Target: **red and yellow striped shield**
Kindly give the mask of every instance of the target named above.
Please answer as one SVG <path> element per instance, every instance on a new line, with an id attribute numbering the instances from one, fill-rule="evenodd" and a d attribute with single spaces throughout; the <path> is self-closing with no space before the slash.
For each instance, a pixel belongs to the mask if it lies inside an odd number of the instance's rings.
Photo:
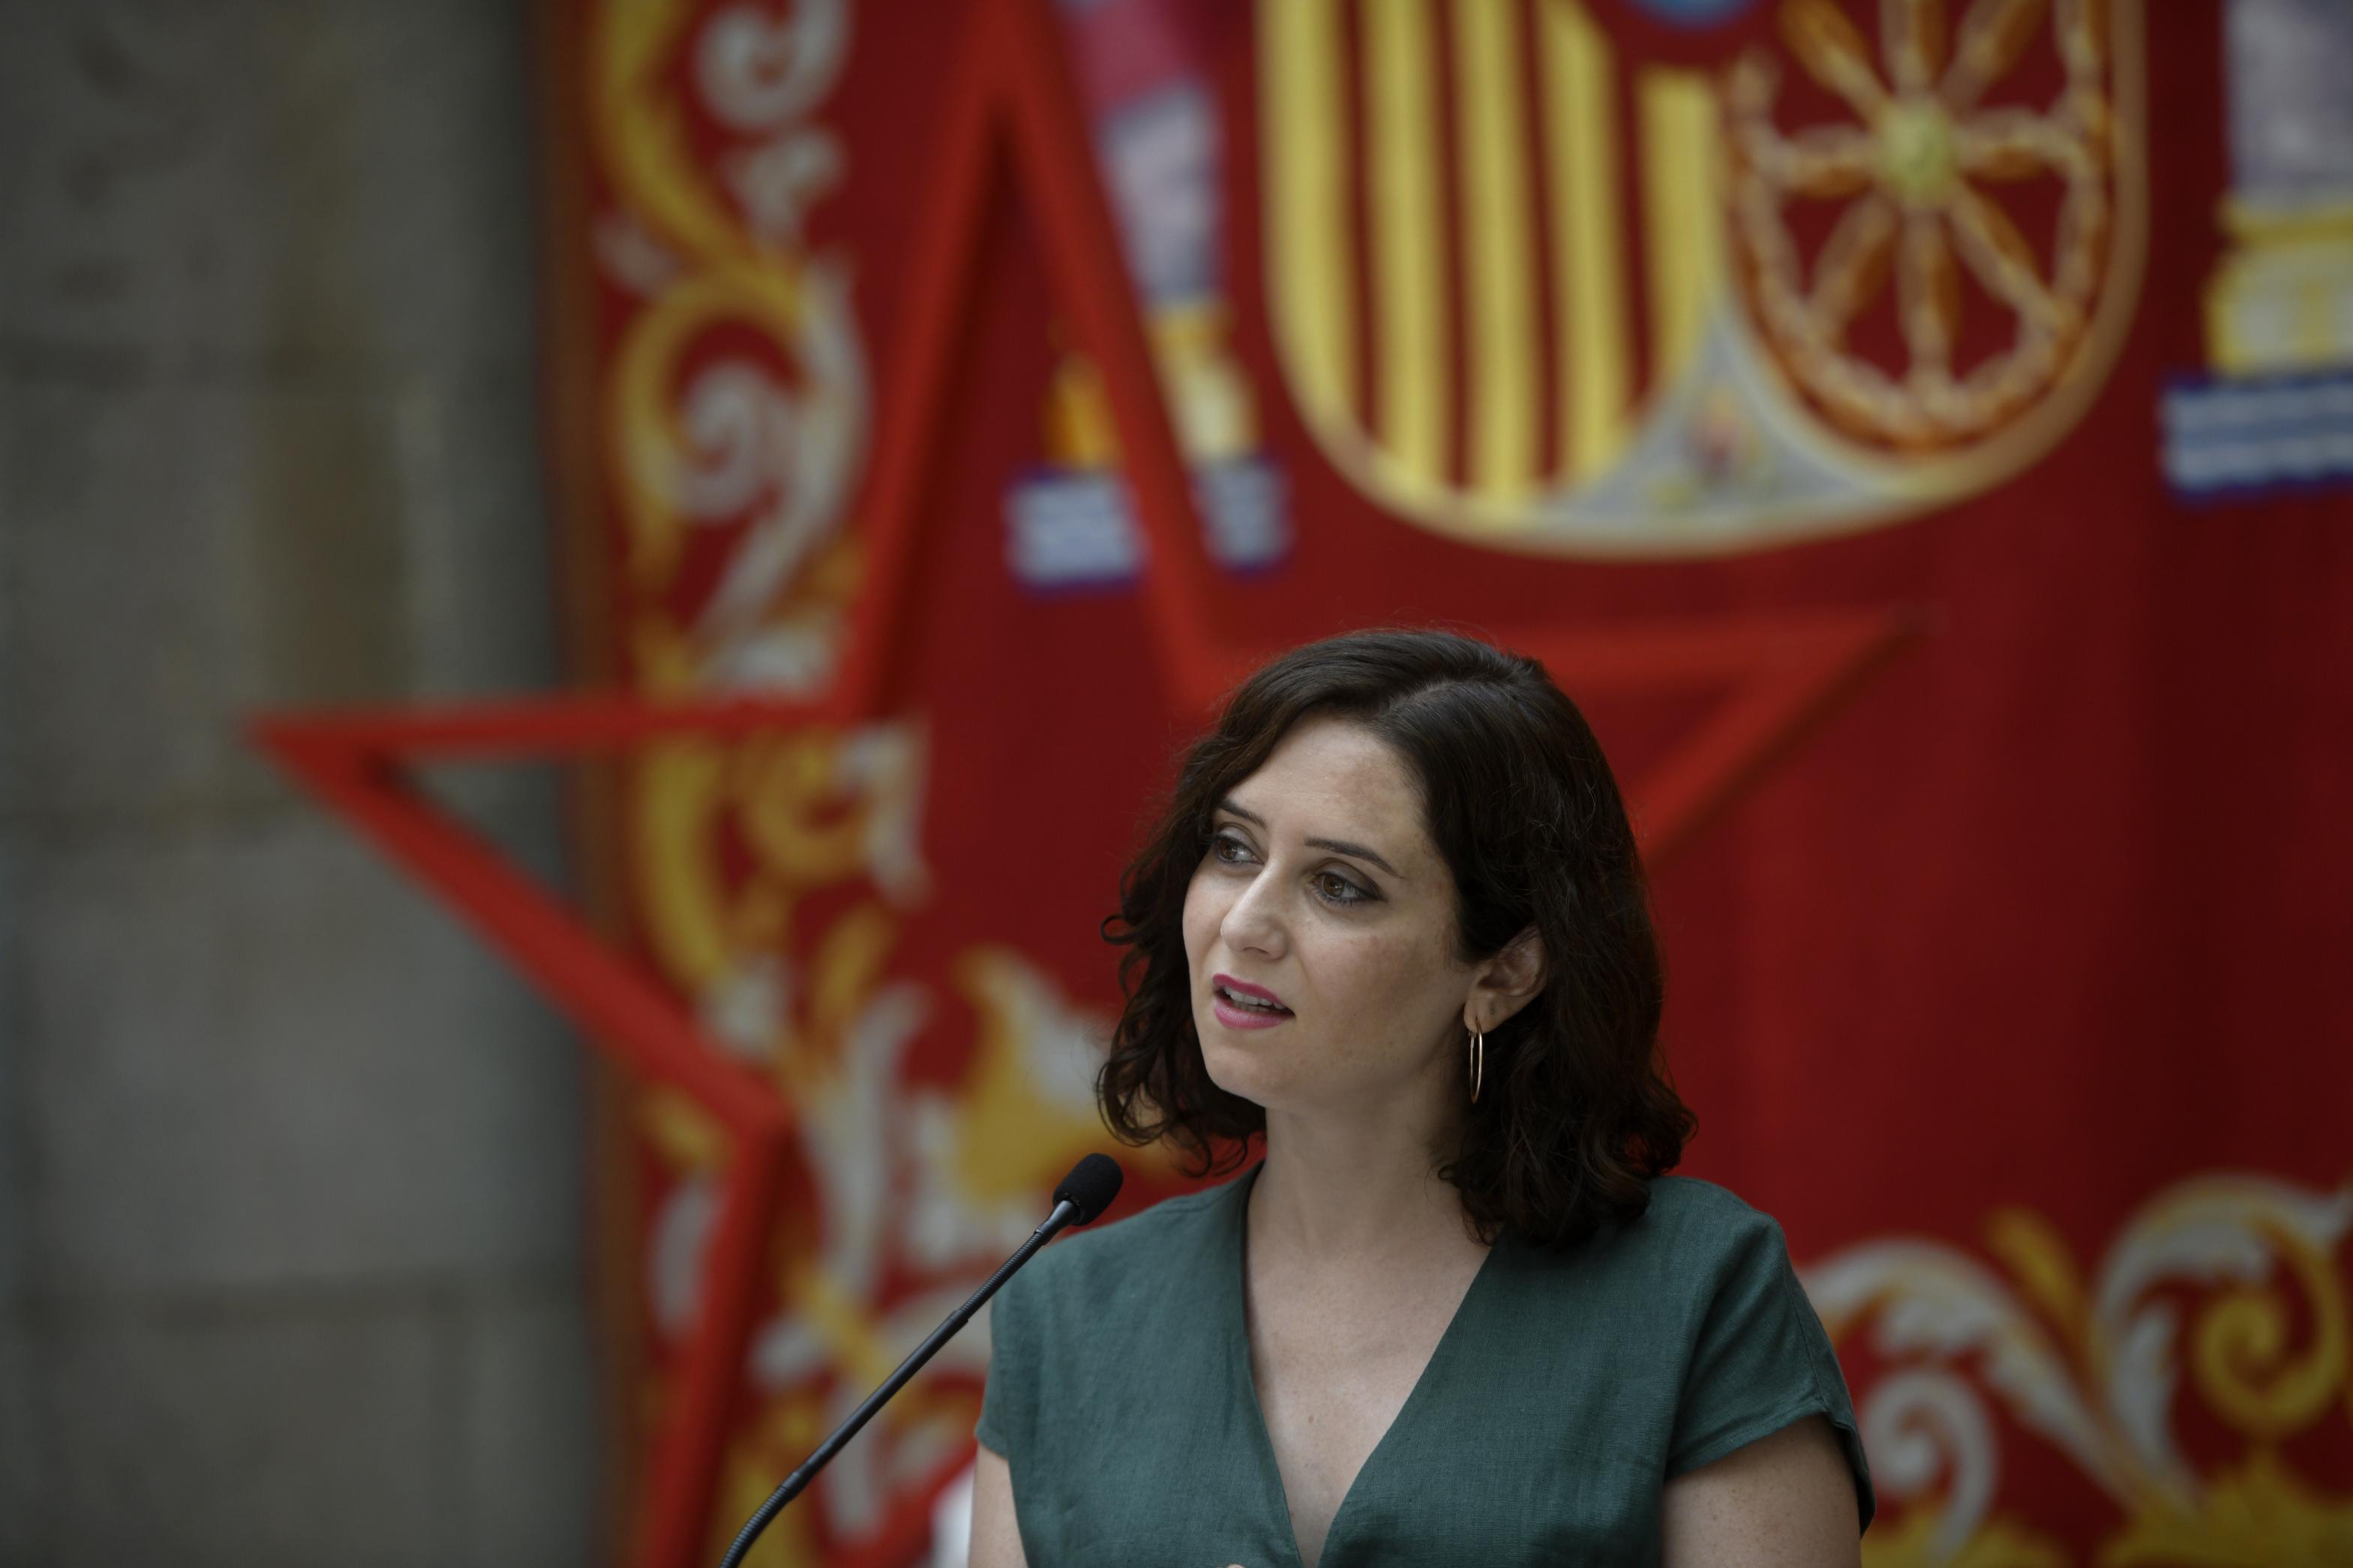
<path id="1" fill-rule="evenodd" d="M 1933 0 L 1786 0 L 1721 33 L 1719 58 L 1662 60 L 1626 36 L 1625 10 L 1567 0 L 1281 0 L 1258 9 L 1258 69 L 1268 311 L 1284 379 L 1324 455 L 1383 507 L 1447 532 L 1509 548 L 1638 555 L 1739 549 L 1883 521 L 1984 489 L 2032 461 L 2074 425 L 2105 374 L 2137 293 L 2145 225 L 2138 0 L 1978 0 L 1949 9 Z"/>

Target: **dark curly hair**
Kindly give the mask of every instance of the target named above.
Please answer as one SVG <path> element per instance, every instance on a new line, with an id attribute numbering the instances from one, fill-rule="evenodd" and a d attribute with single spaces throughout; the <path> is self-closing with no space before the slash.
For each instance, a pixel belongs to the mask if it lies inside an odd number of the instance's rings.
<path id="1" fill-rule="evenodd" d="M 1457 961 L 1482 962 L 1533 925 L 1544 945 L 1542 992 L 1484 1038 L 1486 1089 L 1473 1105 L 1465 1088 L 1461 1140 L 1437 1172 L 1459 1189 L 1468 1225 L 1487 1243 L 1505 1226 L 1542 1246 L 1568 1247 L 1604 1223 L 1630 1221 L 1647 1208 L 1650 1178 L 1675 1166 L 1697 1122 L 1667 1079 L 1657 1049 L 1663 979 L 1637 845 L 1610 769 L 1584 718 L 1536 660 L 1442 630 L 1377 628 L 1297 647 L 1257 670 L 1229 696 L 1212 729 L 1187 748 L 1165 810 L 1121 878 L 1119 912 L 1101 922 L 1104 940 L 1125 948 L 1118 967 L 1124 1005 L 1096 1082 L 1099 1105 L 1114 1137 L 1134 1146 L 1168 1140 L 1194 1176 L 1237 1170 L 1265 1127 L 1262 1109 L 1208 1079 L 1195 1021 L 1182 923 L 1187 887 L 1208 847 L 1214 807 L 1311 714 L 1345 717 L 1389 743 L 1419 784 L 1426 827 L 1454 877 Z"/>

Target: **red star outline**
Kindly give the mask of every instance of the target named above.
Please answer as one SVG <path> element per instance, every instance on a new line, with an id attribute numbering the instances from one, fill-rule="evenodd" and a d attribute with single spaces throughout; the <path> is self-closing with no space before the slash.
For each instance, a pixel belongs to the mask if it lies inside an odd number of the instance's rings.
<path id="1" fill-rule="evenodd" d="M 938 443 L 961 355 L 982 223 L 1008 176 L 1025 189 L 1076 343 L 1101 370 L 1146 546 L 1141 584 L 1146 637 L 1176 710 L 1205 714 L 1233 682 L 1277 649 L 1241 647 L 1218 632 L 1213 573 L 1079 100 L 1047 0 L 974 0 L 943 129 L 899 342 L 885 384 L 861 520 L 871 556 L 833 689 L 807 701 L 736 699 L 665 702 L 630 694 L 553 696 L 497 702 L 267 714 L 251 721 L 251 735 L 290 776 L 460 917 L 618 1067 L 688 1094 L 733 1141 L 695 1322 L 682 1348 L 679 1398 L 652 1455 L 631 1560 L 646 1568 L 691 1568 L 709 1543 L 724 1444 L 738 1394 L 795 1122 L 773 1083 L 732 1059 L 707 1038 L 690 1006 L 417 787 L 412 769 L 432 763 L 572 759 L 622 752 L 670 736 L 726 738 L 804 726 L 849 727 L 886 715 L 899 694 L 892 629 L 903 624 Z M 1728 696 L 1632 785 L 1650 859 L 1666 860 L 1892 658 L 1910 635 L 1907 617 L 1889 611 L 1769 614 L 1496 631 L 1496 639 L 1535 657 L 1579 699 L 1727 690 Z M 910 1508 L 854 1561 L 881 1563 L 902 1557 L 928 1527 L 928 1510 Z M 967 1462 L 959 1455 L 925 1494 Z"/>

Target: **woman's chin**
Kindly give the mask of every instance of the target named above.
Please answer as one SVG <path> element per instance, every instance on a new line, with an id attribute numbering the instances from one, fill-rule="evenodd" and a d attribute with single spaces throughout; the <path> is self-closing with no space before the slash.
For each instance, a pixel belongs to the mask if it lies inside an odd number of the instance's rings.
<path id="1" fill-rule="evenodd" d="M 1279 1094 L 1273 1053 L 1258 1047 L 1250 1035 L 1218 1029 L 1202 1035 L 1203 1065 L 1209 1080 L 1223 1091 L 1264 1106 L 1271 1094 Z"/>

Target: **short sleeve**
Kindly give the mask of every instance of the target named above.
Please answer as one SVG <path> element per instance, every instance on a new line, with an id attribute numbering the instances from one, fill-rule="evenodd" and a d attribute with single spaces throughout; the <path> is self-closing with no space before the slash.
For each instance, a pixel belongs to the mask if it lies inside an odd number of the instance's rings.
<path id="1" fill-rule="evenodd" d="M 1846 1384 L 1830 1340 L 1791 1265 L 1781 1227 L 1768 1216 L 1753 1212 L 1711 1269 L 1710 1288 L 1676 1411 L 1665 1474 L 1671 1478 L 1699 1468 L 1812 1414 L 1824 1415 L 1841 1440 L 1855 1483 L 1860 1526 L 1866 1530 L 1875 1511 L 1875 1500 Z"/>
<path id="2" fill-rule="evenodd" d="M 1022 1310 L 1026 1273 L 1016 1273 L 991 1300 L 987 1310 L 990 1352 L 981 1413 L 974 1431 L 977 1442 L 1008 1460 L 1024 1448 L 1032 1427 L 1035 1363 L 1029 1355 L 1027 1315 Z"/>

